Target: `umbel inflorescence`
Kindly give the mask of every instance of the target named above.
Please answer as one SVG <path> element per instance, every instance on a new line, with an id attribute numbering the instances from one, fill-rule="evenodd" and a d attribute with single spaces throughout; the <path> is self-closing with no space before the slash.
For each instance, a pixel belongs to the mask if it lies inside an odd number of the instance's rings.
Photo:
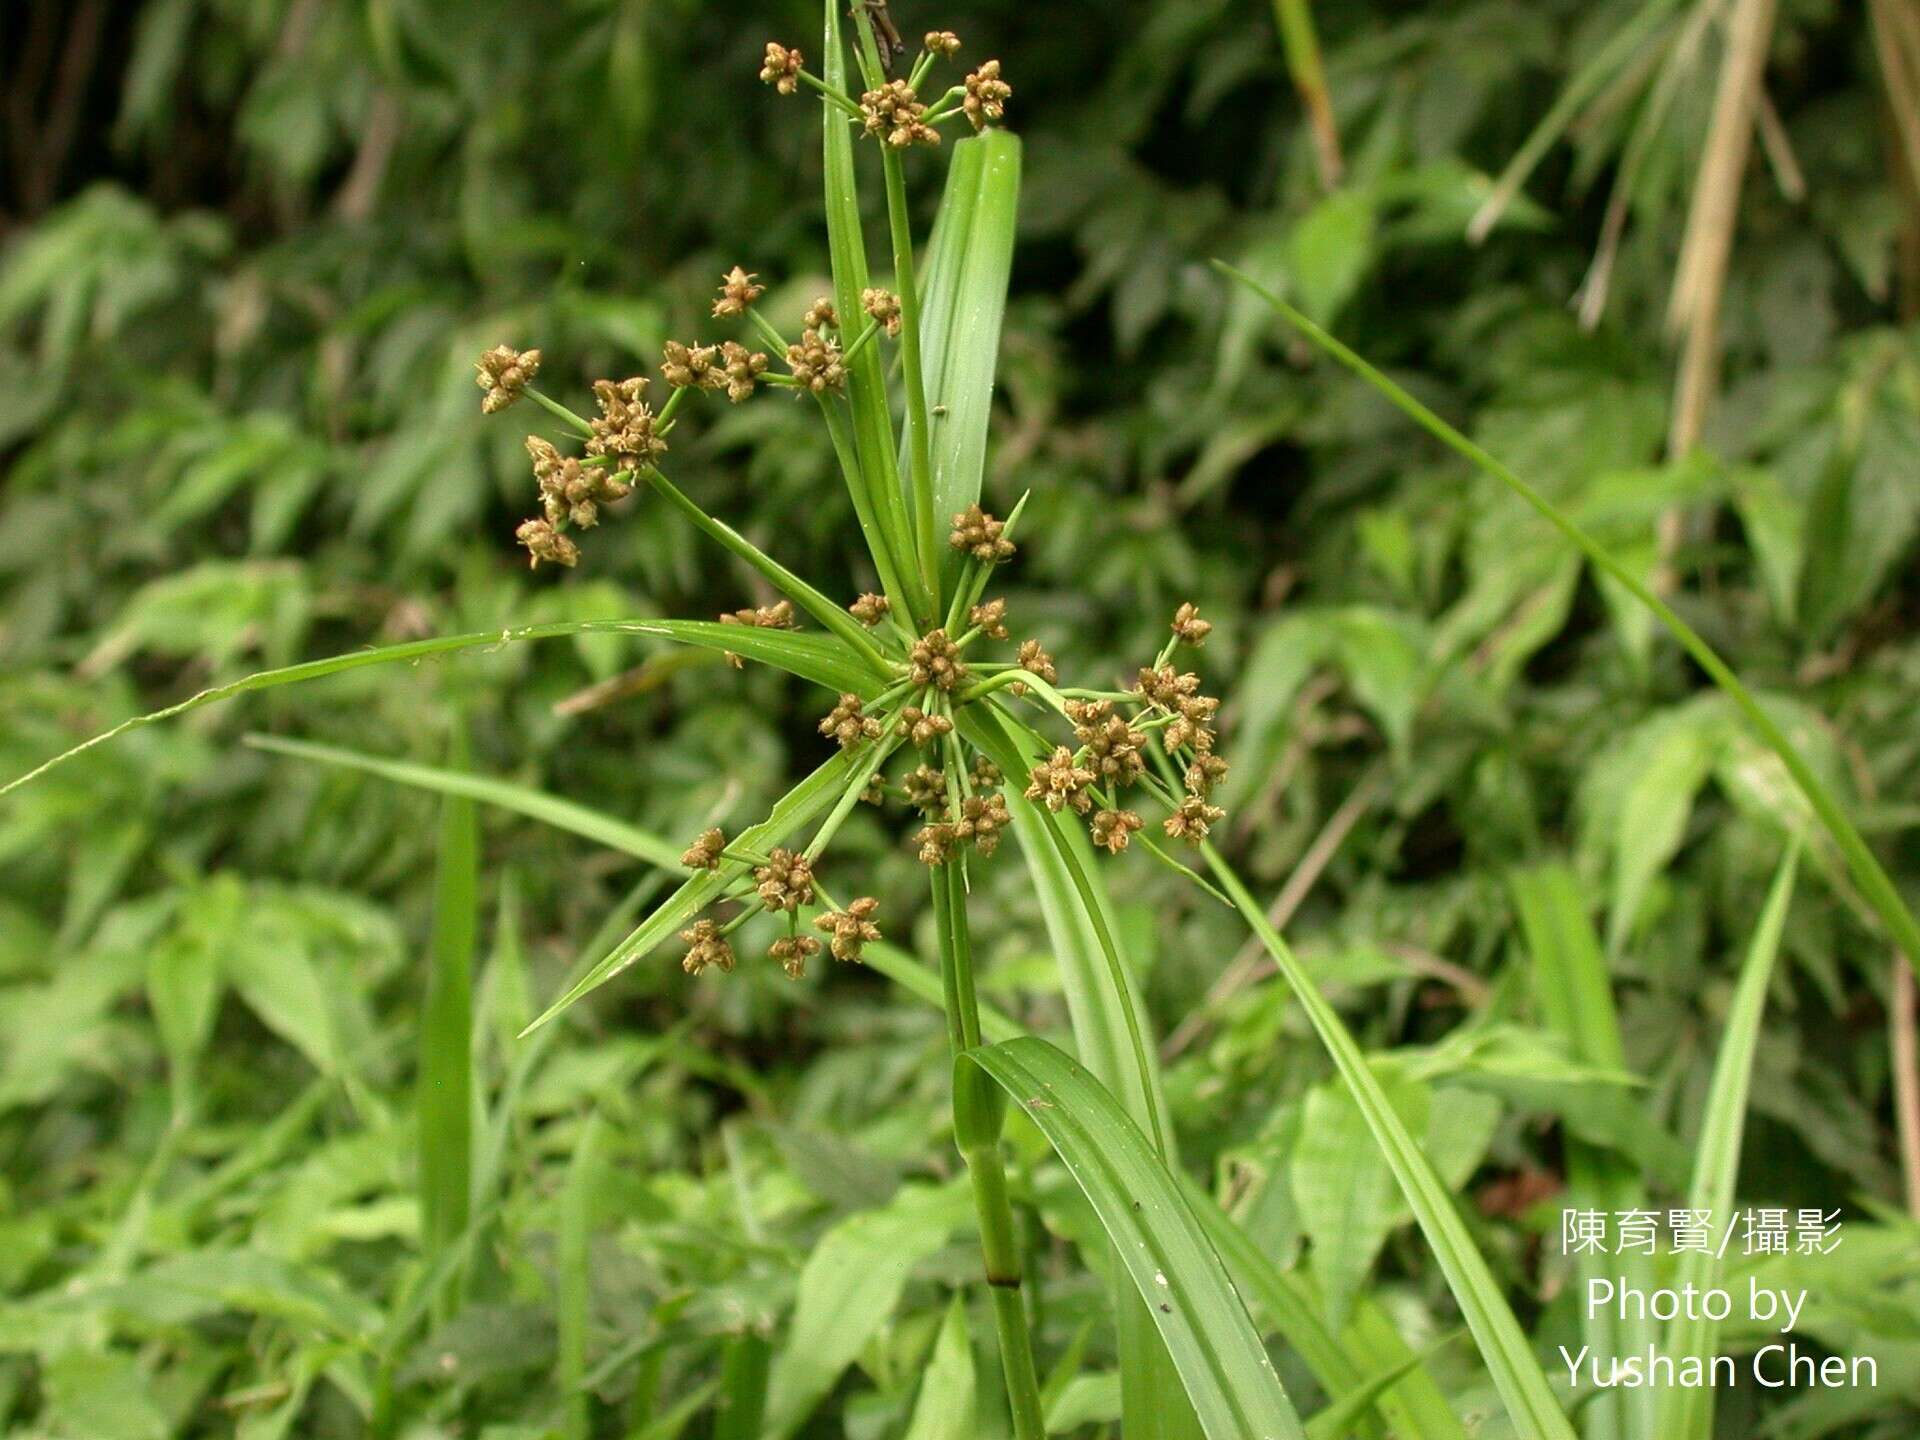
<path id="1" fill-rule="evenodd" d="M 724 625 L 790 631 L 800 624 L 795 602 L 868 657 L 876 678 L 871 692 L 841 691 L 817 728 L 852 765 L 845 792 L 805 847 L 756 847 L 711 828 L 688 846 L 682 864 L 723 879 L 717 903 L 732 913 L 693 919 L 681 932 L 688 973 L 735 968 L 734 934 L 756 914 L 778 922 L 769 955 L 796 978 L 824 945 L 837 960 L 854 961 L 881 933 L 872 896 L 835 902 L 818 873 L 834 834 L 856 803 L 896 807 L 912 817 L 905 840 L 927 867 L 962 865 L 994 855 L 1012 819 L 1008 790 L 1058 816 L 1076 818 L 1097 846 L 1116 855 L 1137 840 L 1165 860 L 1141 811 L 1160 810 L 1160 837 L 1198 843 L 1223 813 L 1210 799 L 1227 766 L 1216 752 L 1216 699 L 1201 693 L 1199 676 L 1172 663 L 1178 647 L 1199 647 L 1211 628 L 1190 604 L 1181 606 L 1162 651 L 1114 690 L 1060 688 L 1057 664 L 1036 639 L 1014 637 L 1006 600 L 984 594 L 997 570 L 1015 557 L 1019 505 L 1003 520 L 975 503 L 937 523 L 918 499 L 912 517 L 899 516 L 917 535 L 882 568 L 883 590 L 861 594 L 842 611 L 797 580 L 787 599 L 721 614 Z M 661 474 L 678 411 L 690 395 L 711 391 L 738 405 L 769 386 L 817 404 L 839 444 L 848 426 L 850 376 L 869 346 L 898 346 L 913 385 L 914 293 L 862 284 L 857 314 L 842 314 L 829 296 L 807 306 L 797 338 L 782 334 L 760 308 L 760 277 L 736 265 L 722 279 L 711 317 L 745 326 L 745 337 L 667 341 L 658 366 L 666 401 L 653 409 L 646 376 L 592 383 L 598 414 L 581 418 L 531 386 L 541 354 L 495 347 L 478 362 L 488 414 L 528 397 L 566 421 L 585 443 L 576 457 L 543 437 L 528 437 L 542 510 L 517 531 L 533 564 L 576 565 L 581 554 L 570 532 L 596 527 L 608 507 L 647 486 L 739 552 L 744 544 Z M 855 97 L 807 71 L 800 50 L 770 43 L 759 77 L 784 95 L 808 86 L 897 167 L 896 152 L 940 143 L 939 126 L 962 117 L 976 130 L 1003 117 L 1012 90 L 990 60 L 930 102 L 919 99 L 931 67 L 959 51 L 957 36 L 933 31 L 909 75 L 887 77 L 869 62 L 867 88 Z M 1008 707 L 1061 734 L 1019 774 L 1007 775 L 966 734 L 968 709 Z M 892 59 L 881 36 L 869 61 Z"/>

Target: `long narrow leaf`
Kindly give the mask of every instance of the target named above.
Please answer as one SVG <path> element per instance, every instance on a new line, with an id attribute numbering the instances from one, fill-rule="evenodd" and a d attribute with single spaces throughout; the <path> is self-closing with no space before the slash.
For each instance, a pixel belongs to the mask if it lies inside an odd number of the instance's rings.
<path id="1" fill-rule="evenodd" d="M 203 690 L 175 704 L 131 718 L 68 749 L 0 787 L 2 797 L 66 762 L 126 733 L 241 694 L 314 680 L 367 666 L 413 661 L 475 649 L 490 649 L 523 642 L 592 634 L 632 634 L 672 639 L 739 654 L 768 663 L 836 691 L 849 690 L 869 697 L 880 689 L 875 677 L 844 648 L 828 637 L 704 622 L 644 620 L 594 620 L 559 622 L 429 639 L 343 654 L 256 673 Z"/>
<path id="2" fill-rule="evenodd" d="M 1793 844 L 1781 861 L 1748 949 L 1722 1037 L 1706 1104 L 1688 1205 L 1730 1225 L 1753 1066 L 1769 986 L 1793 893 L 1799 845 Z M 1655 1433 L 1663 1440 L 1711 1440 L 1715 1397 L 1712 1386 L 1673 1386 L 1661 1392 L 1660 1419 Z M 1701 1310 L 1692 1319 L 1684 1312 L 1671 1321 L 1665 1350 L 1678 1364 L 1691 1357 L 1707 1363 L 1714 1352 L 1720 1326 Z M 1689 1249 L 1682 1255 L 1675 1283 L 1679 1293 L 1704 1293 L 1718 1282 L 1723 1263 L 1718 1250 Z"/>
<path id="3" fill-rule="evenodd" d="M 1914 969 L 1920 976 L 1920 924 L 1848 815 L 1789 738 L 1717 652 L 1635 573 L 1530 484 L 1450 425 L 1348 347 L 1250 277 L 1216 260 L 1215 267 L 1259 294 L 1308 340 L 1369 384 L 1428 433 L 1510 489 L 1572 542 L 1589 560 L 1649 610 L 1734 704 L 1758 738 L 1776 755 L 1842 853 L 1853 880 Z"/>
<path id="4" fill-rule="evenodd" d="M 478 827 L 472 800 L 450 795 L 444 800 L 436 875 L 432 937 L 420 1035 L 417 1106 L 423 1248 L 430 1264 L 467 1230 L 471 1201 L 473 1057 L 472 969 L 478 930 Z M 449 1318 L 458 1305 L 458 1282 L 448 1287 L 436 1309 L 441 1319 Z M 456 759 L 465 747 L 455 744 Z"/>
<path id="5" fill-rule="evenodd" d="M 957 1063 L 976 1065 L 996 1082 L 1046 1136 L 1093 1207 L 1173 1359 L 1174 1366 L 1209 1440 L 1303 1440 L 1305 1431 L 1226 1272 L 1168 1170 L 1138 1126 L 1086 1068 L 1045 1041 L 1030 1037 L 968 1051 Z"/>
<path id="6" fill-rule="evenodd" d="M 1276 963 L 1334 1063 L 1389 1164 L 1471 1330 L 1496 1387 L 1517 1429 L 1531 1440 L 1573 1440 L 1574 1433 L 1554 1397 L 1546 1375 L 1484 1258 L 1480 1255 L 1439 1174 L 1407 1130 L 1353 1038 L 1238 877 L 1210 844 L 1202 847 L 1210 868 Z"/>

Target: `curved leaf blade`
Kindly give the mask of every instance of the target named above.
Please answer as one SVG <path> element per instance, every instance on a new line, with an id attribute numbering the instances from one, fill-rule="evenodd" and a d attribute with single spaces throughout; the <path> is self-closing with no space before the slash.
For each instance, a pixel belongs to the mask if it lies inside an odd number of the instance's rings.
<path id="1" fill-rule="evenodd" d="M 976 1066 L 1001 1087 L 1048 1139 L 1097 1213 L 1119 1261 L 1143 1299 L 1209 1440 L 1304 1440 L 1305 1433 L 1240 1298 L 1167 1167 L 1115 1098 L 1085 1067 L 1042 1039 L 1026 1037 L 965 1052 L 955 1064 Z"/>

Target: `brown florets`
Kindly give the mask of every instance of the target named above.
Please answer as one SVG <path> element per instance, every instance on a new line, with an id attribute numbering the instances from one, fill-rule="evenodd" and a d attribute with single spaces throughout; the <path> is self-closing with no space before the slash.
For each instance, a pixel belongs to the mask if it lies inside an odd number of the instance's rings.
<path id="1" fill-rule="evenodd" d="M 990 639 L 1003 640 L 1009 638 L 1009 632 L 1004 622 L 1007 606 L 1005 599 L 997 598 L 972 607 L 969 612 L 970 623 Z"/>
<path id="2" fill-rule="evenodd" d="M 779 961 L 788 978 L 799 979 L 804 976 L 806 960 L 819 952 L 821 943 L 809 936 L 790 935 L 776 939 L 769 948 L 769 957 Z"/>
<path id="3" fill-rule="evenodd" d="M 880 719 L 862 715 L 862 700 L 856 693 L 846 692 L 841 694 L 835 707 L 819 722 L 818 733 L 833 738 L 843 748 L 850 748 L 864 739 L 878 738 L 884 731 Z"/>
<path id="4" fill-rule="evenodd" d="M 1201 646 L 1213 628 L 1211 623 L 1201 618 L 1197 607 L 1190 602 L 1180 604 L 1171 624 L 1172 632 L 1181 643 L 1197 647 Z"/>
<path id="5" fill-rule="evenodd" d="M 677 341 L 667 341 L 664 346 L 661 368 L 663 378 L 671 388 L 715 389 L 724 383 L 724 376 L 717 364 L 718 346 L 710 345 L 690 347 Z"/>
<path id="6" fill-rule="evenodd" d="M 727 841 L 723 831 L 717 826 L 701 833 L 681 855 L 681 864 L 691 869 L 718 870 Z"/>
<path id="7" fill-rule="evenodd" d="M 1051 684 L 1057 683 L 1057 670 L 1054 660 L 1041 646 L 1037 640 L 1030 639 L 1023 642 L 1018 652 L 1017 661 L 1019 667 Z"/>
<path id="8" fill-rule="evenodd" d="M 1014 543 L 1004 537 L 1005 523 L 985 512 L 976 504 L 953 516 L 953 527 L 949 538 L 952 548 L 966 551 L 982 564 L 993 564 L 1008 560 L 1015 552 Z"/>
<path id="9" fill-rule="evenodd" d="M 915 706 L 905 706 L 899 711 L 897 732 L 906 736 L 917 746 L 923 748 L 953 730 L 953 721 L 944 715 L 930 714 Z"/>
<path id="10" fill-rule="evenodd" d="M 540 369 L 541 353 L 537 348 L 517 353 L 510 346 L 500 345 L 483 353 L 476 363 L 476 383 L 486 393 L 481 407 L 484 414 L 498 413 L 515 402 Z"/>
<path id="11" fill-rule="evenodd" d="M 998 122 L 1003 119 L 1005 103 L 1012 96 L 1011 86 L 1002 80 L 1000 62 L 995 59 L 986 62 L 977 70 L 966 77 L 964 83 L 966 93 L 962 103 L 962 109 L 975 131 L 980 131 L 988 121 Z"/>
<path id="12" fill-rule="evenodd" d="M 750 397 L 754 392 L 758 381 L 767 368 L 769 358 L 764 352 L 750 351 L 738 342 L 728 341 L 721 345 L 722 382 L 729 402 L 737 404 Z"/>
<path id="13" fill-rule="evenodd" d="M 803 330 L 801 342 L 788 345 L 786 359 L 793 376 L 799 383 L 800 390 L 816 394 L 841 392 L 845 385 L 845 371 L 838 342 L 823 338 L 815 327 Z"/>
<path id="14" fill-rule="evenodd" d="M 1229 761 L 1213 753 L 1201 753 L 1188 767 L 1184 775 L 1185 787 L 1190 793 L 1203 796 L 1210 795 L 1213 788 L 1228 773 Z"/>
<path id="15" fill-rule="evenodd" d="M 1169 837 L 1197 844 L 1207 837 L 1211 825 L 1224 818 L 1224 810 L 1207 802 L 1202 796 L 1189 794 L 1182 802 L 1178 809 L 1163 822 L 1163 829 Z"/>
<path id="16" fill-rule="evenodd" d="M 956 842 L 954 827 L 947 822 L 937 822 L 922 828 L 914 837 L 914 842 L 917 846 L 917 859 L 924 865 L 935 866 L 947 863 L 951 858 Z"/>
<path id="17" fill-rule="evenodd" d="M 525 443 L 530 454 L 546 520 L 556 527 L 569 524 L 588 529 L 598 523 L 598 506 L 627 497 L 632 487 L 607 467 L 582 465 L 576 458 L 561 455 L 548 441 L 530 435 Z"/>
<path id="18" fill-rule="evenodd" d="M 544 519 L 534 518 L 521 522 L 516 531 L 516 538 L 529 552 L 531 566 L 536 568 L 541 561 L 572 568 L 577 562 L 580 555 L 576 544 L 557 530 L 553 524 Z"/>
<path id="19" fill-rule="evenodd" d="M 881 619 L 890 612 L 891 607 L 890 602 L 886 596 L 869 592 L 863 594 L 849 606 L 850 613 L 864 626 L 870 628 L 878 624 Z"/>
<path id="20" fill-rule="evenodd" d="M 902 783 L 908 802 L 925 815 L 932 816 L 943 813 L 946 807 L 946 778 L 944 770 L 922 764 L 903 776 Z"/>
<path id="21" fill-rule="evenodd" d="M 1145 771 L 1145 760 L 1141 753 L 1146 737 L 1120 716 L 1113 714 L 1110 701 L 1067 701 L 1067 713 L 1075 728 L 1075 736 L 1087 750 L 1089 765 L 1099 782 L 1112 787 L 1120 787 L 1133 783 Z"/>
<path id="22" fill-rule="evenodd" d="M 779 912 L 792 911 L 813 901 L 814 892 L 811 862 L 805 854 L 776 847 L 768 853 L 768 864 L 754 868 L 757 895 L 767 910 Z"/>
<path id="23" fill-rule="evenodd" d="M 803 315 L 803 328 L 816 330 L 830 328 L 839 330 L 839 322 L 836 310 L 830 298 L 822 296 L 815 299 Z"/>
<path id="24" fill-rule="evenodd" d="M 958 648 L 942 628 L 936 628 L 916 641 L 909 652 L 910 678 L 915 686 L 923 687 L 930 684 L 949 691 L 968 675 L 968 668 L 960 658 Z"/>
<path id="25" fill-rule="evenodd" d="M 1004 783 L 1003 773 L 984 753 L 975 753 L 971 766 L 971 780 L 976 789 L 985 790 L 998 787 Z"/>
<path id="26" fill-rule="evenodd" d="M 742 608 L 733 612 L 724 613 L 719 616 L 720 623 L 760 628 L 781 629 L 797 629 L 791 601 L 781 600 L 770 606 Z"/>
<path id="27" fill-rule="evenodd" d="M 1144 822 L 1138 814 L 1130 810 L 1102 809 L 1095 813 L 1090 825 L 1092 842 L 1114 855 L 1128 848 L 1132 833 L 1141 829 Z"/>
<path id="28" fill-rule="evenodd" d="M 862 306 L 867 315 L 882 326 L 889 338 L 898 338 L 901 332 L 902 312 L 899 298 L 890 291 L 880 288 L 867 288 L 862 291 Z"/>
<path id="29" fill-rule="evenodd" d="M 679 933 L 679 938 L 690 946 L 681 964 L 688 975 L 697 975 L 709 968 L 716 968 L 724 972 L 731 972 L 735 965 L 734 951 L 713 920 L 703 919 Z"/>
<path id="30" fill-rule="evenodd" d="M 960 816 L 952 825 L 955 844 L 972 844 L 982 857 L 990 857 L 998 847 L 1001 832 L 1011 819 L 1004 797 L 997 792 L 987 796 L 975 795 L 967 797 L 962 803 Z"/>
<path id="31" fill-rule="evenodd" d="M 797 49 L 790 49 L 774 42 L 767 42 L 763 66 L 759 74 L 760 81 L 775 86 L 778 93 L 785 95 L 794 94 L 804 62 L 803 53 Z"/>
<path id="32" fill-rule="evenodd" d="M 600 416 L 589 421 L 593 434 L 584 447 L 590 455 L 608 457 L 617 467 L 637 471 L 653 464 L 668 448 L 665 441 L 655 433 L 655 416 L 643 400 L 649 381 L 642 377 L 633 377 L 617 383 L 604 379 L 595 381 L 592 387 L 601 411 Z"/>
<path id="33" fill-rule="evenodd" d="M 1030 773 L 1030 782 L 1024 793 L 1025 799 L 1042 801 L 1050 811 L 1058 812 L 1070 804 L 1077 813 L 1084 814 L 1092 802 L 1088 790 L 1095 777 L 1092 771 L 1075 765 L 1073 754 L 1066 746 L 1058 746 L 1049 760 L 1033 768 Z"/>
<path id="34" fill-rule="evenodd" d="M 958 36 L 952 32 L 933 31 L 927 33 L 924 38 L 924 48 L 930 53 L 951 57 L 961 48 L 961 42 Z"/>
<path id="35" fill-rule="evenodd" d="M 867 133 L 898 150 L 916 144 L 939 145 L 939 133 L 923 122 L 927 107 L 918 101 L 914 89 L 904 79 L 892 79 L 878 89 L 866 91 L 859 102 Z"/>
<path id="36" fill-rule="evenodd" d="M 1217 697 L 1193 695 L 1181 699 L 1177 706 L 1178 714 L 1161 732 L 1163 746 L 1169 755 L 1189 746 L 1198 754 L 1211 753 L 1217 737 L 1209 725 L 1220 703 Z"/>
<path id="37" fill-rule="evenodd" d="M 881 940 L 881 931 L 871 918 L 880 906 L 878 900 L 870 896 L 854 899 L 844 911 L 828 911 L 815 918 L 816 928 L 830 934 L 829 949 L 836 959 L 850 962 L 860 960 L 863 944 Z"/>
<path id="38" fill-rule="evenodd" d="M 724 277 L 719 299 L 714 302 L 711 313 L 716 319 L 741 315 L 764 291 L 765 287 L 754 283 L 757 277 L 736 264 Z M 788 52 L 793 54 L 798 69 L 798 52 Z"/>

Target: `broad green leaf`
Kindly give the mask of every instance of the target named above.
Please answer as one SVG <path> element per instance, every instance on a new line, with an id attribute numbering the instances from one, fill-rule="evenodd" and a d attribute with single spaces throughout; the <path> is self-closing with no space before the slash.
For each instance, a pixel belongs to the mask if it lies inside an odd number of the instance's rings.
<path id="1" fill-rule="evenodd" d="M 968 1331 L 966 1305 L 957 1294 L 949 1304 L 921 1383 L 912 1416 L 904 1440 L 975 1440 L 976 1372 Z"/>
<path id="2" fill-rule="evenodd" d="M 941 524 L 980 499 L 1000 337 L 1012 259 L 1022 162 L 1020 138 L 996 128 L 954 145 L 945 192 L 925 260 L 921 294 L 924 382 L 934 417 L 931 442 L 935 519 Z M 961 556 L 949 548 L 944 553 L 943 572 L 950 586 L 959 572 Z"/>
<path id="3" fill-rule="evenodd" d="M 1321 322 L 1329 324 L 1350 298 L 1373 261 L 1376 220 L 1372 198 L 1362 190 L 1350 188 L 1334 192 L 1318 202 L 1291 231 L 1288 240 L 1288 258 L 1294 293 L 1299 296 L 1302 308 Z"/>
<path id="4" fill-rule="evenodd" d="M 1714 1223 L 1731 1224 L 1752 1072 L 1769 987 L 1794 886 L 1800 848 L 1794 842 L 1783 857 L 1753 935 L 1724 1028 L 1705 1107 L 1693 1180 L 1688 1192 L 1688 1209 L 1711 1214 Z M 1664 1440 L 1712 1440 L 1715 1398 L 1712 1386 L 1673 1386 L 1660 1392 L 1658 1435 Z M 1690 1357 L 1706 1362 L 1715 1354 L 1719 1325 L 1700 1311 L 1692 1320 L 1683 1313 L 1670 1322 L 1664 1350 L 1678 1362 Z M 1724 1265 L 1719 1252 L 1690 1249 L 1681 1256 L 1674 1284 L 1703 1292 L 1717 1285 Z"/>
<path id="5" fill-rule="evenodd" d="M 166 1440 L 174 1429 L 154 1395 L 152 1383 L 135 1356 L 121 1351 L 88 1352 L 73 1350 L 54 1358 L 46 1367 L 42 1381 L 46 1394 L 45 1419 L 52 1433 L 85 1437 L 89 1440 Z"/>
<path id="6" fill-rule="evenodd" d="M 1263 297 L 1306 339 L 1373 387 L 1424 430 L 1503 485 L 1551 523 L 1598 568 L 1646 607 L 1728 697 L 1753 732 L 1775 753 L 1840 850 L 1856 886 L 1884 924 L 1916 973 L 1920 975 L 1920 924 L 1846 812 L 1798 748 L 1719 654 L 1629 567 L 1625 566 L 1533 486 L 1445 421 L 1336 338 L 1247 276 L 1216 260 L 1216 267 Z"/>
<path id="7" fill-rule="evenodd" d="M 828 1231 L 813 1248 L 799 1276 L 795 1308 L 787 1338 L 772 1366 L 764 1433 L 771 1440 L 783 1440 L 794 1433 L 831 1389 L 868 1340 L 885 1323 L 898 1302 L 913 1268 L 941 1247 L 970 1213 L 964 1184 L 939 1187 L 904 1187 L 886 1206 L 853 1215 Z"/>
<path id="8" fill-rule="evenodd" d="M 243 921 L 245 886 L 231 874 L 214 874 L 187 894 L 172 933 L 154 947 L 148 961 L 147 996 L 167 1056 L 176 1117 L 184 1118 L 192 1106 L 199 1057 L 211 1033 L 220 1000 L 226 947 Z"/>
<path id="9" fill-rule="evenodd" d="M 1382 1150 L 1472 1332 L 1497 1389 L 1516 1427 L 1531 1440 L 1573 1440 L 1574 1434 L 1525 1335 L 1433 1165 L 1407 1131 L 1355 1041 L 1235 873 L 1209 844 L 1201 847 L 1214 874 L 1270 954 L 1322 1042 Z"/>
<path id="10" fill-rule="evenodd" d="M 327 984 L 296 918 L 277 907 L 256 915 L 255 922 L 240 934 L 226 952 L 226 979 L 264 1025 L 297 1048 L 321 1073 L 334 1073 L 341 1058 Z"/>
<path id="11" fill-rule="evenodd" d="M 1085 1067 L 1043 1040 L 1028 1037 L 967 1051 L 956 1064 L 979 1066 L 1046 1136 L 1097 1213 L 1121 1265 L 1135 1287 L 1165 1345 L 1209 1440 L 1301 1440 L 1303 1429 L 1240 1298 L 1169 1169 L 1115 1098 Z"/>
<path id="12" fill-rule="evenodd" d="M 473 1050 L 473 963 L 478 933 L 479 835 L 473 800 L 450 794 L 443 801 L 435 879 L 433 924 L 422 1007 L 416 1098 L 419 1155 L 421 1235 L 423 1255 L 431 1265 L 468 1227 L 472 1193 Z M 459 1306 L 460 1290 L 457 1282 L 445 1289 L 435 1317 L 444 1324 Z M 457 732 L 452 754 L 456 763 L 465 758 L 465 741 Z"/>
<path id="13" fill-rule="evenodd" d="M 412 661 L 474 649 L 488 649 L 535 640 L 593 634 L 657 636 L 739 654 L 789 671 L 835 691 L 851 690 L 869 698 L 881 688 L 877 679 L 844 647 L 828 637 L 706 622 L 635 620 L 558 622 L 423 640 L 345 654 L 256 673 L 203 690 L 173 705 L 131 718 L 68 749 L 0 787 L 2 797 L 57 766 L 126 733 L 244 693 L 308 681 L 367 666 Z"/>

